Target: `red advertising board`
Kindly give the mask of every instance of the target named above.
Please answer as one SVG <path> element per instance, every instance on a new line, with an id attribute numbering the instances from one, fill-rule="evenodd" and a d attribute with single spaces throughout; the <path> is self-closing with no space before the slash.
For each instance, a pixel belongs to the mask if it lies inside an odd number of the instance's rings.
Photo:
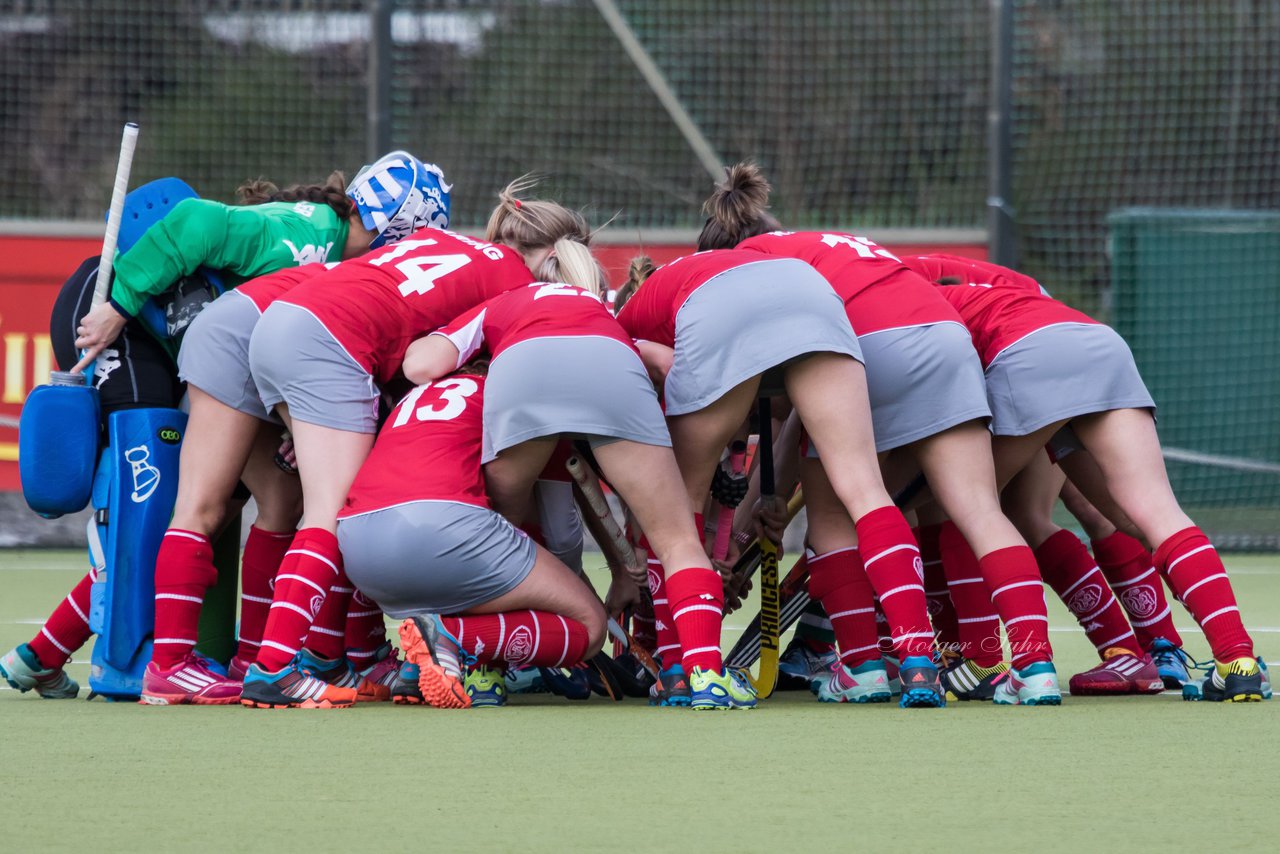
<path id="1" fill-rule="evenodd" d="M 54 362 L 49 340 L 49 316 L 60 286 L 84 259 L 100 252 L 100 238 L 8 236 L 0 234 L 0 425 L 0 491 L 19 490 L 18 466 L 17 421 L 23 402 L 32 388 L 47 381 Z M 632 257 L 644 253 L 660 264 L 691 251 L 691 246 L 672 244 L 653 245 L 605 244 L 597 247 L 597 253 L 614 283 L 622 283 Z M 895 247 L 910 252 L 944 251 L 976 258 L 985 258 L 985 246 L 979 244 L 917 245 Z"/>

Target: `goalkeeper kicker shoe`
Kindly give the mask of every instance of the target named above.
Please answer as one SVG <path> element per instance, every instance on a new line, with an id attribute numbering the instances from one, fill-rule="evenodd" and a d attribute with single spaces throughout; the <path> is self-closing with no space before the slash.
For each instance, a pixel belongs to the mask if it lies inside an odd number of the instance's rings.
<path id="1" fill-rule="evenodd" d="M 67 675 L 62 668 L 45 668 L 29 645 L 25 643 L 13 649 L 0 658 L 0 674 L 12 688 L 24 693 L 34 689 L 39 696 L 45 699 L 67 699 L 76 697 L 80 686 Z"/>
<path id="2" fill-rule="evenodd" d="M 459 643 L 445 630 L 438 615 L 427 614 L 405 620 L 399 628 L 401 644 L 406 660 L 416 665 L 419 670 L 419 688 L 425 703 L 438 708 L 469 708 L 472 702 L 463 687 Z"/>
<path id="3" fill-rule="evenodd" d="M 899 670 L 899 678 L 901 689 L 899 704 L 900 708 L 940 708 L 946 706 L 946 699 L 940 683 L 938 669 L 931 657 L 922 655 L 904 658 L 901 662 Z"/>
<path id="4" fill-rule="evenodd" d="M 493 667 L 481 665 L 469 669 L 464 679 L 464 688 L 473 708 L 480 707 L 498 707 L 506 705 L 506 685 L 501 671 Z"/>
<path id="5" fill-rule="evenodd" d="M 1164 684 L 1157 667 L 1152 660 L 1136 656 L 1126 649 L 1112 646 L 1103 652 L 1103 661 L 1089 670 L 1073 675 L 1069 681 L 1069 693 L 1074 696 L 1099 696 L 1133 694 L 1158 694 L 1164 690 Z"/>
<path id="6" fill-rule="evenodd" d="M 334 686 L 305 672 L 299 667 L 296 659 L 278 672 L 265 671 L 256 663 L 250 666 L 246 674 L 240 699 L 241 705 L 250 708 L 282 709 L 286 708 L 337 709 L 348 708 L 354 705 L 357 699 L 356 688 Z"/>
<path id="7" fill-rule="evenodd" d="M 989 701 L 993 698 L 997 684 L 1006 678 L 1009 668 L 1006 663 L 1000 662 L 990 667 L 981 667 L 970 659 L 962 659 L 942 671 L 940 678 L 949 699 L 961 701 Z"/>
<path id="8" fill-rule="evenodd" d="M 689 677 L 690 697 L 690 707 L 696 710 L 752 709 L 757 705 L 757 697 L 754 689 L 739 671 L 733 670 L 716 671 L 694 667 Z"/>
<path id="9" fill-rule="evenodd" d="M 814 679 L 811 684 L 820 702 L 882 703 L 891 700 L 888 677 L 882 659 L 872 659 L 852 668 L 848 667 L 837 661 L 830 669 L 825 679 Z"/>
<path id="10" fill-rule="evenodd" d="M 1032 706 L 1061 704 L 1061 693 L 1055 668 L 1051 662 L 1035 662 L 1022 669 L 1011 668 L 1007 678 L 999 682 L 994 692 L 993 703 L 1000 705 L 1025 705 Z"/>
<path id="11" fill-rule="evenodd" d="M 202 658 L 194 654 L 189 654 L 177 664 L 169 668 L 161 668 L 155 661 L 149 662 L 144 671 L 140 704 L 151 705 L 234 705 L 240 700 L 242 684 L 211 669 Z"/>

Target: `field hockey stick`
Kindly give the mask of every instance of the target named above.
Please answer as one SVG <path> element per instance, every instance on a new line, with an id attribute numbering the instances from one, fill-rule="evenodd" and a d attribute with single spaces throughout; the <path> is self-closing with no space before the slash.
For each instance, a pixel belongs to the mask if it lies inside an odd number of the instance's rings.
<path id="1" fill-rule="evenodd" d="M 572 456 L 566 462 L 566 468 L 574 479 L 575 497 L 583 507 L 586 521 L 612 568 L 617 567 L 634 580 L 634 574 L 629 570 L 638 566 L 634 549 L 613 516 L 595 473 L 577 456 Z M 611 614 L 608 621 L 610 634 L 656 679 L 659 675 L 660 669 L 649 653 L 627 633 Z M 647 593 L 647 585 L 643 592 Z"/>
<path id="2" fill-rule="evenodd" d="M 715 560 L 724 560 L 728 553 L 733 522 L 736 507 L 722 505 L 718 516 L 716 534 L 712 555 Z M 747 446 L 745 442 L 735 440 L 730 447 L 730 460 L 731 472 L 735 478 L 740 478 L 744 471 Z"/>
<path id="3" fill-rule="evenodd" d="M 808 575 L 807 558 L 802 555 L 780 584 L 780 602 L 779 637 L 789 630 L 808 606 L 810 600 L 806 584 Z M 744 631 L 725 658 L 726 666 L 741 669 L 747 669 L 754 665 L 760 653 L 761 633 L 760 629 L 761 615 L 757 614 Z"/>
<path id="4" fill-rule="evenodd" d="M 777 683 L 779 654 L 779 611 L 778 546 L 765 537 L 760 541 L 761 608 L 760 617 L 760 655 L 758 673 L 751 681 L 758 697 L 764 699 L 771 695 Z M 761 498 L 772 499 L 775 489 L 771 418 L 771 406 L 768 398 L 760 398 L 758 405 Z"/>
<path id="5" fill-rule="evenodd" d="M 750 543 L 739 557 L 731 571 L 732 584 L 740 584 L 752 577 L 760 565 L 761 557 L 761 539 L 759 538 Z M 804 498 L 802 490 L 798 489 L 788 502 L 787 511 L 787 523 L 790 524 L 804 506 Z"/>
<path id="6" fill-rule="evenodd" d="M 106 229 L 90 309 L 96 308 L 108 299 L 110 292 L 111 277 L 128 185 L 139 129 L 137 123 L 129 122 L 124 125 L 119 155 L 109 208 Z M 75 368 L 88 368 L 78 364 Z M 80 352 L 82 360 L 85 351 Z"/>

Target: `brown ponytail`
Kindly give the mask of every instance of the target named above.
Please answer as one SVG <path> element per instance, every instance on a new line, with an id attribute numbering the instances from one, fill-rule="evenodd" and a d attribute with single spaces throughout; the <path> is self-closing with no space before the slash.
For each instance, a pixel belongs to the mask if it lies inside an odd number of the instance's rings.
<path id="1" fill-rule="evenodd" d="M 615 314 L 621 311 L 626 304 L 639 288 L 656 269 L 654 262 L 647 256 L 636 256 L 631 262 L 628 271 L 628 279 L 616 292 L 614 303 Z"/>
<path id="2" fill-rule="evenodd" d="M 274 183 L 261 178 L 248 180 L 238 187 L 236 193 L 239 204 L 252 205 L 273 202 L 292 202 L 303 201 L 329 206 L 342 219 L 348 218 L 355 210 L 354 204 L 346 192 L 346 181 L 343 172 L 333 171 L 324 184 L 295 184 L 282 190 Z"/>
<path id="3" fill-rule="evenodd" d="M 599 295 L 605 290 L 607 280 L 604 271 L 589 249 L 592 232 L 582 214 L 551 201 L 519 198 L 521 194 L 535 186 L 536 180 L 527 175 L 510 182 L 499 194 L 499 204 L 492 212 L 487 225 L 485 240 L 512 247 L 524 256 L 545 247 L 555 249 L 532 273 L 541 281 L 562 282 L 580 287 Z"/>
<path id="4" fill-rule="evenodd" d="M 697 247 L 699 251 L 730 248 L 747 239 L 780 228 L 780 224 L 768 211 L 768 203 L 771 187 L 755 163 L 743 162 L 726 168 L 726 178 L 703 204 L 703 209 L 708 217 L 698 238 Z"/>

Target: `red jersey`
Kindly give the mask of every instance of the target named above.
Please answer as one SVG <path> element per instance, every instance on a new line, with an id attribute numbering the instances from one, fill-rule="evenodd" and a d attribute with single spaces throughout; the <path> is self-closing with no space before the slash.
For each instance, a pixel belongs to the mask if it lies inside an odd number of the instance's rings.
<path id="1" fill-rule="evenodd" d="M 596 295 L 586 290 L 566 284 L 535 283 L 524 287 L 514 289 L 488 300 L 457 317 L 435 333 L 447 337 L 459 350 L 458 366 L 465 364 L 477 351 L 486 350 L 494 360 L 505 350 L 522 341 L 545 337 L 577 337 L 592 336 L 614 339 L 635 350 L 631 340 Z"/>
<path id="2" fill-rule="evenodd" d="M 691 294 L 717 276 L 731 269 L 763 260 L 758 253 L 736 250 L 710 250 L 678 258 L 657 269 L 634 293 L 616 318 L 631 339 L 675 347 L 675 318 Z"/>
<path id="3" fill-rule="evenodd" d="M 739 244 L 738 249 L 803 260 L 819 271 L 845 302 L 846 311 L 855 332 L 859 336 L 882 330 L 945 322 L 961 323 L 960 317 L 935 290 L 891 253 L 865 237 L 839 233 L 777 231 L 751 238 Z"/>
<path id="4" fill-rule="evenodd" d="M 294 288 L 280 301 L 303 308 L 315 316 L 354 359 L 383 385 L 400 369 L 406 349 L 413 340 L 435 330 L 467 310 L 503 292 L 534 281 L 518 253 L 506 247 L 492 245 L 447 231 L 424 228 L 395 244 L 341 264 L 336 269 Z"/>
<path id="5" fill-rule="evenodd" d="M 481 466 L 483 390 L 486 378 L 468 374 L 455 374 L 414 388 L 395 406 L 379 433 L 374 446 L 353 483 L 339 518 L 346 518 L 418 500 L 444 500 L 489 508 Z"/>
<path id="6" fill-rule="evenodd" d="M 338 265 L 313 263 L 295 267 L 285 268 L 270 274 L 257 277 L 238 286 L 233 292 L 247 298 L 254 303 L 260 314 L 274 301 L 297 285 Z"/>
<path id="7" fill-rule="evenodd" d="M 937 290 L 959 313 L 970 332 L 985 369 L 1007 348 L 1031 333 L 1048 326 L 1064 323 L 1097 324 L 1096 320 L 1052 298 L 1034 279 L 1001 266 L 971 259 L 939 254 L 923 256 L 909 256 L 903 261 L 932 283 L 944 278 L 959 279 L 957 285 L 938 285 Z"/>

